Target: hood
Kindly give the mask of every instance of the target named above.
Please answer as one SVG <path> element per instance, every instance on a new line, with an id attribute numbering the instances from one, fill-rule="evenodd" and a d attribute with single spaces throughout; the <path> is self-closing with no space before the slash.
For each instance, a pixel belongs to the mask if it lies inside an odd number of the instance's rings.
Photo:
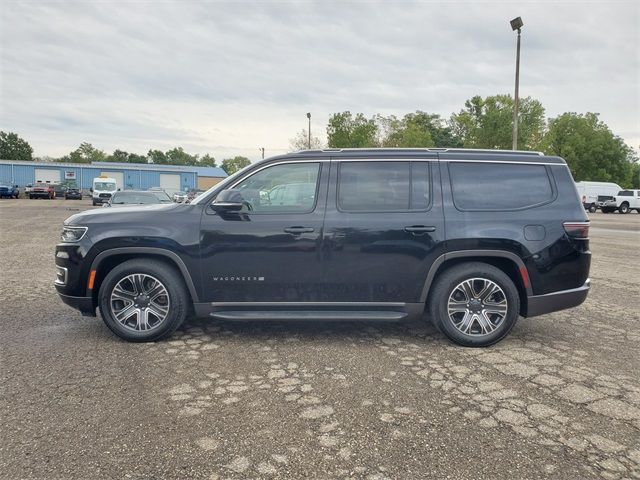
<path id="1" fill-rule="evenodd" d="M 135 222 L 139 223 L 148 220 L 150 216 L 154 216 L 162 215 L 180 208 L 189 208 L 192 206 L 172 203 L 170 204 L 136 205 L 101 208 L 89 210 L 73 215 L 65 220 L 64 225 L 82 225 L 96 223 L 110 223 Z M 157 222 L 156 218 L 153 222 Z"/>

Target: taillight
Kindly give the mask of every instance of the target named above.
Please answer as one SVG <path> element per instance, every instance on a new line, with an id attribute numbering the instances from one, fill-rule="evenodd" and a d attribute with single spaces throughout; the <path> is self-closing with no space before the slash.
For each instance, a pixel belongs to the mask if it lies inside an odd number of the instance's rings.
<path id="1" fill-rule="evenodd" d="M 571 238 L 578 239 L 588 239 L 589 229 L 589 222 L 564 222 L 563 225 L 566 232 Z"/>

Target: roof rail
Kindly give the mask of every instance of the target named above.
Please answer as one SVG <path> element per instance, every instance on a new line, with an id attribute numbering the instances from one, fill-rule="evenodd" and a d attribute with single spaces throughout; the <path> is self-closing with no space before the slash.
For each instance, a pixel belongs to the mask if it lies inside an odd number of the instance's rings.
<path id="1" fill-rule="evenodd" d="M 443 148 L 437 147 L 415 148 L 404 148 L 386 147 L 384 148 L 330 148 L 320 149 L 302 150 L 294 153 L 299 154 L 328 153 L 343 152 L 365 152 L 369 151 L 374 152 L 392 151 L 399 152 L 397 151 L 416 152 L 425 151 L 443 153 L 480 153 L 503 154 L 514 154 L 527 155 L 544 156 L 544 152 L 536 151 L 512 150 L 492 149 L 458 148 Z"/>

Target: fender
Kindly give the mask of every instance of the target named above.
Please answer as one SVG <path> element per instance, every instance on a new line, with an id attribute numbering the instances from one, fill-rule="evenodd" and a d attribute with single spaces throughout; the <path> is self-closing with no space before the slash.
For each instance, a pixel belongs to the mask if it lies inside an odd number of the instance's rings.
<path id="1" fill-rule="evenodd" d="M 495 257 L 504 258 L 513 261 L 517 266 L 522 276 L 526 275 L 527 279 L 524 283 L 527 296 L 532 296 L 533 292 L 528 277 L 528 272 L 524 263 L 521 258 L 512 252 L 501 250 L 461 250 L 459 251 L 448 252 L 439 256 L 433 263 L 430 268 L 425 281 L 419 301 L 422 303 L 426 302 L 429 291 L 438 269 L 445 261 L 456 258 L 475 257 Z"/>
<path id="2" fill-rule="evenodd" d="M 144 254 L 159 255 L 169 259 L 178 267 L 184 279 L 191 296 L 194 303 L 200 301 L 193 281 L 191 275 L 182 259 L 174 252 L 162 248 L 152 247 L 120 247 L 106 250 L 98 254 L 93 261 L 91 265 L 91 271 L 98 269 L 102 261 L 114 255 L 123 254 Z"/>

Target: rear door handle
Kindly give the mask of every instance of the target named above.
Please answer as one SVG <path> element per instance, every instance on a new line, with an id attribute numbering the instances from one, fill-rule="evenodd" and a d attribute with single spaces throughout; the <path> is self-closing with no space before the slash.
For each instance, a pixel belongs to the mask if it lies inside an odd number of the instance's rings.
<path id="1" fill-rule="evenodd" d="M 434 232 L 436 230 L 436 226 L 414 225 L 412 226 L 408 226 L 404 228 L 404 231 L 409 233 L 416 234 L 422 234 L 430 232 Z"/>
<path id="2" fill-rule="evenodd" d="M 309 233 L 314 232 L 314 228 L 311 227 L 293 226 L 284 229 L 284 232 L 292 234 L 294 234 Z"/>

